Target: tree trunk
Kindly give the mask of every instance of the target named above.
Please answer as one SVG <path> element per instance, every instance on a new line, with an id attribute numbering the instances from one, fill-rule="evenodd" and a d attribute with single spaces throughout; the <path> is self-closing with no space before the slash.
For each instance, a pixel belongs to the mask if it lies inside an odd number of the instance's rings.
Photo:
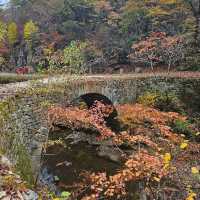
<path id="1" fill-rule="evenodd" d="M 168 61 L 168 70 L 167 71 L 168 75 L 169 75 L 171 68 L 172 63 L 172 59 L 171 56 L 169 56 Z"/>
<path id="2" fill-rule="evenodd" d="M 27 43 L 28 54 L 27 57 L 27 65 L 31 66 L 32 64 L 33 55 L 32 46 L 31 42 Z"/>
<path id="3" fill-rule="evenodd" d="M 25 60 L 23 47 L 20 47 L 18 55 L 18 56 L 17 66 L 21 67 L 19 66 L 25 66 L 26 64 Z"/>
<path id="4" fill-rule="evenodd" d="M 16 58 L 15 51 L 14 47 L 10 47 L 11 49 L 10 57 L 9 62 L 10 67 L 11 65 L 12 70 L 15 70 L 17 63 L 16 62 Z"/>

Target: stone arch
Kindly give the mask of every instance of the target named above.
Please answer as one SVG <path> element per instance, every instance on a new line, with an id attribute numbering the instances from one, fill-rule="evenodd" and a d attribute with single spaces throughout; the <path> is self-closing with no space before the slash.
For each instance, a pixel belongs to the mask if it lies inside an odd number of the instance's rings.
<path id="1" fill-rule="evenodd" d="M 86 93 L 81 95 L 77 98 L 72 101 L 72 105 L 76 105 L 80 103 L 80 102 L 84 102 L 87 106 L 89 108 L 93 105 L 95 101 L 99 101 L 106 105 L 112 106 L 113 107 L 113 111 L 110 115 L 109 117 L 105 118 L 106 121 L 108 126 L 110 127 L 114 130 L 118 130 L 119 128 L 117 120 L 117 116 L 118 116 L 117 110 L 114 105 L 112 101 L 106 96 L 102 94 L 98 93 L 92 92 L 90 93 Z"/>
<path id="2" fill-rule="evenodd" d="M 116 78 L 107 79 L 103 78 L 85 78 L 78 80 L 68 80 L 62 79 L 57 82 L 57 79 L 45 80 L 34 85 L 28 82 L 27 84 L 23 83 L 19 86 L 19 90 L 13 91 L 13 100 L 14 110 L 12 110 L 11 115 L 9 120 L 5 121 L 5 130 L 1 130 L 6 133 L 8 131 L 19 138 L 16 140 L 19 145 L 23 144 L 32 164 L 32 171 L 36 179 L 40 168 L 40 162 L 43 145 L 48 139 L 49 131 L 47 110 L 45 109 L 45 105 L 49 103 L 63 106 L 68 105 L 71 101 L 81 99 L 85 100 L 89 107 L 92 101 L 97 100 L 103 101 L 106 105 L 111 105 L 115 108 L 115 105 L 122 103 L 132 102 L 135 97 L 136 92 L 136 80 L 123 80 Z M 106 124 L 113 124 L 113 120 L 117 115 L 116 108 L 110 117 L 111 123 Z M 20 156 L 11 150 L 8 153 L 14 158 Z M 116 130 L 119 125 L 118 121 L 114 123 L 116 124 L 111 126 Z"/>

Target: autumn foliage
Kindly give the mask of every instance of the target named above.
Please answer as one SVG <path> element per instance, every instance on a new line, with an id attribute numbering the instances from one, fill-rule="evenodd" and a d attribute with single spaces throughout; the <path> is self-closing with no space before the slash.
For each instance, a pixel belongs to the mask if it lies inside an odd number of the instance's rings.
<path id="1" fill-rule="evenodd" d="M 91 172 L 83 172 L 83 181 L 80 185 L 79 191 L 83 191 L 87 190 L 87 194 L 83 195 L 75 191 L 70 199 L 74 199 L 89 200 L 98 200 L 102 198 L 107 199 L 125 199 L 129 197 L 128 186 L 131 183 L 143 182 L 144 184 L 140 192 L 145 194 L 150 199 L 156 199 L 155 196 L 165 196 L 174 199 L 184 199 L 199 195 L 195 188 L 198 181 L 199 173 L 200 160 L 197 155 L 200 150 L 199 144 L 186 140 L 184 136 L 173 131 L 171 124 L 177 120 L 184 122 L 187 120 L 187 117 L 174 112 L 163 112 L 140 104 L 130 105 L 121 105 L 117 106 L 118 115 L 118 119 L 122 125 L 123 131 L 116 134 L 106 127 L 105 118 L 112 111 L 112 107 L 106 106 L 100 102 L 96 102 L 90 109 L 52 107 L 49 111 L 49 121 L 52 126 L 60 124 L 67 126 L 79 128 L 93 128 L 99 132 L 98 139 L 104 140 L 111 139 L 114 147 L 118 147 L 119 151 L 123 153 L 124 160 L 120 169 L 116 173 L 111 175 L 106 172 L 101 172 L 97 173 Z M 130 151 L 127 151 L 121 146 L 125 146 Z M 186 170 L 181 170 L 184 165 Z M 187 187 L 189 183 L 190 188 Z"/>
<path id="2" fill-rule="evenodd" d="M 149 64 L 152 70 L 153 70 L 155 65 L 159 63 L 163 62 L 168 65 L 168 70 L 177 62 L 184 58 L 184 48 L 183 39 L 179 36 L 169 36 L 164 32 L 152 32 L 149 36 L 137 42 L 132 45 L 133 52 L 134 53 L 130 54 L 130 58 L 135 62 L 143 62 Z"/>
<path id="3" fill-rule="evenodd" d="M 113 108 L 109 106 L 105 106 L 105 105 L 98 101 L 96 101 L 92 107 L 88 110 L 89 109 L 80 109 L 77 107 L 69 107 L 65 108 L 59 107 L 53 107 L 49 109 L 48 115 L 50 126 L 54 125 L 63 125 L 69 127 L 73 127 L 77 129 L 85 128 L 87 129 L 91 128 L 96 130 L 100 133 L 102 138 L 106 138 L 115 135 L 106 125 L 104 118 L 109 116 L 109 115 L 113 110 L 112 111 Z"/>
<path id="4" fill-rule="evenodd" d="M 82 199 L 83 200 L 95 200 L 99 198 L 100 196 L 104 196 L 109 199 L 115 196 L 118 200 L 119 199 L 123 196 L 127 196 L 126 185 L 128 183 L 132 181 L 137 181 L 143 179 L 143 178 L 148 179 L 153 179 L 154 176 L 161 178 L 167 173 L 163 166 L 162 158 L 161 157 L 149 155 L 146 151 L 142 151 L 136 154 L 137 155 L 132 156 L 126 161 L 124 169 L 120 170 L 119 172 L 112 176 L 107 176 L 106 173 L 92 174 L 89 177 L 89 181 L 91 185 L 91 191 L 94 193 Z"/>

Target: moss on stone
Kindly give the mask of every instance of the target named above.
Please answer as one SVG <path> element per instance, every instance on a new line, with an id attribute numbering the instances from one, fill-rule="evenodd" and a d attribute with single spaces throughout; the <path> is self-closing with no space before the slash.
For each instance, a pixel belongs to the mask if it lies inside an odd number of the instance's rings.
<path id="1" fill-rule="evenodd" d="M 16 170 L 24 179 L 26 181 L 30 184 L 33 184 L 33 175 L 31 165 L 30 158 L 26 149 L 20 141 L 19 136 L 15 133 L 13 131 L 17 127 L 16 122 L 12 120 L 12 115 L 16 110 L 16 99 L 13 97 L 9 97 L 0 102 L 0 123 L 1 127 L 0 134 L 1 134 L 0 141 L 0 152 L 16 160 L 12 161 L 17 164 L 16 165 Z M 12 123 L 12 131 L 7 125 L 10 123 Z"/>

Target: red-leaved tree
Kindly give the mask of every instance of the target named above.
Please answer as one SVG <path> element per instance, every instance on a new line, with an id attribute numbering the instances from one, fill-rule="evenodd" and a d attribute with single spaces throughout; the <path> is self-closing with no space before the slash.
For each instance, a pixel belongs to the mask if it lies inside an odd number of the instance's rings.
<path id="1" fill-rule="evenodd" d="M 183 40 L 183 38 L 179 36 L 167 36 L 163 38 L 162 37 L 161 44 L 161 54 L 162 60 L 163 60 L 166 65 L 167 63 L 168 68 L 168 72 L 170 71 L 171 67 L 175 65 L 178 61 L 179 62 L 184 59 L 185 50 L 185 46 Z"/>
<path id="2" fill-rule="evenodd" d="M 172 68 L 170 67 L 174 65 L 178 62 L 181 61 L 184 57 L 184 47 L 183 39 L 179 36 L 169 36 L 164 32 L 154 32 L 149 35 L 149 36 L 142 40 L 134 44 L 133 43 L 132 50 L 133 48 L 133 53 L 131 53 L 129 57 L 135 62 L 141 62 L 149 64 L 153 72 L 154 66 L 159 63 L 163 63 L 167 65 L 168 67 L 168 71 Z"/>
<path id="3" fill-rule="evenodd" d="M 132 50 L 133 48 L 133 53 L 131 53 L 129 57 L 135 62 L 141 62 L 149 64 L 153 72 L 155 64 L 159 63 L 161 60 L 161 58 L 159 52 L 159 48 L 161 39 L 165 37 L 165 33 L 159 32 L 154 32 L 149 35 L 149 36 L 142 40 L 134 44 L 133 43 Z"/>

